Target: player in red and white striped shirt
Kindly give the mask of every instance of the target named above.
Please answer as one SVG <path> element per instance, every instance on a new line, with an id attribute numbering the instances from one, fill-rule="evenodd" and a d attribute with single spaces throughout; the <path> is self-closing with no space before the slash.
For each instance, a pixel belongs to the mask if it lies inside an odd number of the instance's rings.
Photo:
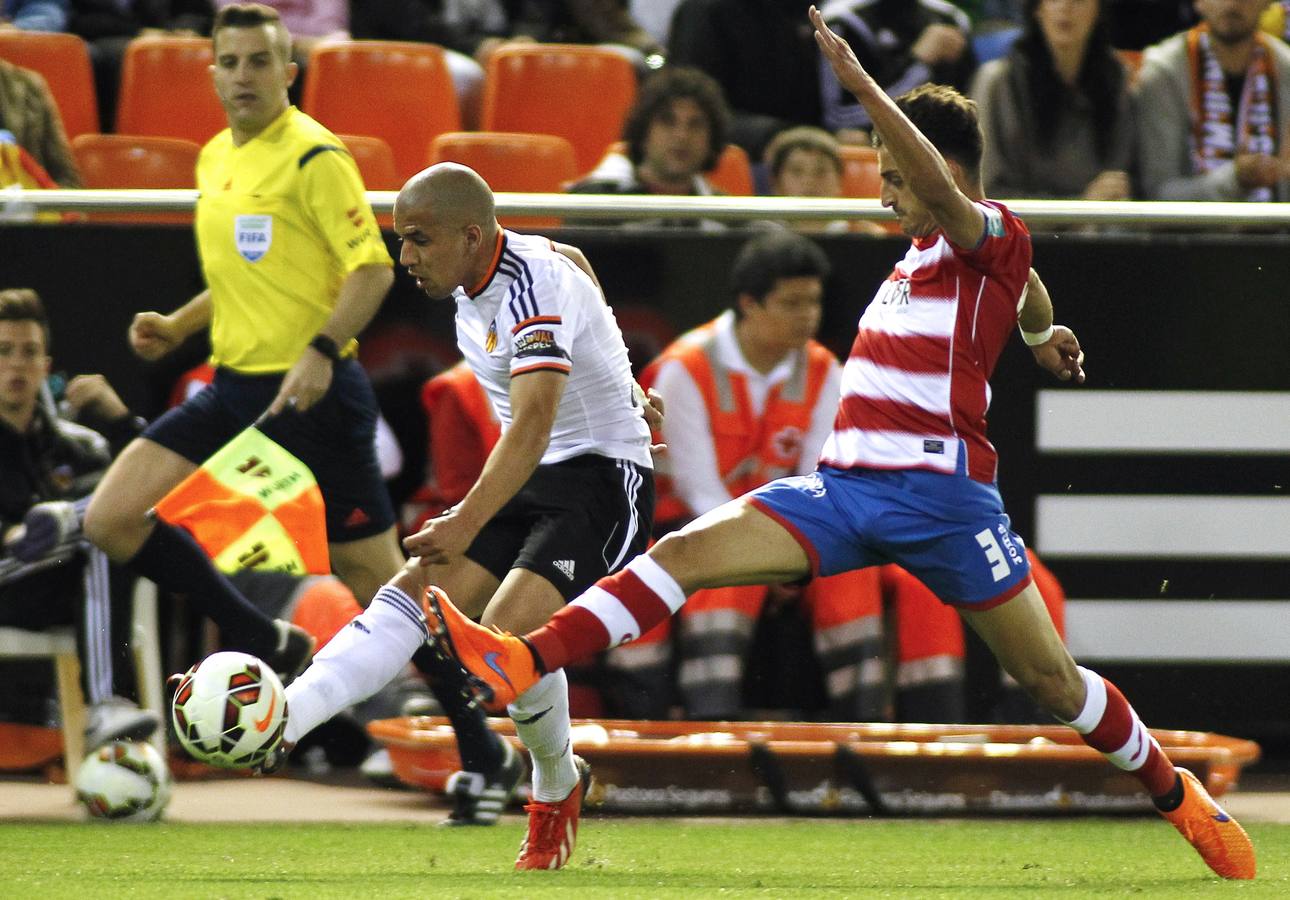
<path id="1" fill-rule="evenodd" d="M 461 615 L 441 593 L 427 592 L 427 605 L 437 637 L 500 703 L 526 691 L 543 673 L 637 637 L 680 607 L 696 589 L 744 584 L 780 583 L 888 562 L 898 563 L 962 613 L 1017 682 L 1044 708 L 1079 732 L 1085 741 L 1139 779 L 1165 817 L 1182 833 L 1214 871 L 1227 878 L 1253 878 L 1256 858 L 1248 838 L 1188 771 L 1175 768 L 1115 685 L 1073 662 L 1053 626 L 995 486 L 996 456 L 984 433 L 990 374 L 1016 323 L 1039 364 L 1064 380 L 1083 381 L 1082 354 L 1072 331 L 1053 324 L 1051 302 L 1030 268 L 1030 242 L 1025 227 L 1006 208 L 983 198 L 979 175 L 982 138 L 974 104 L 949 88 L 928 86 L 891 101 L 812 7 L 817 42 L 841 83 L 856 95 L 875 123 L 884 205 L 893 209 L 913 244 L 864 313 L 844 373 L 841 405 L 816 473 L 780 479 L 705 514 L 575 599 L 542 627 L 519 638 L 482 629 Z"/>

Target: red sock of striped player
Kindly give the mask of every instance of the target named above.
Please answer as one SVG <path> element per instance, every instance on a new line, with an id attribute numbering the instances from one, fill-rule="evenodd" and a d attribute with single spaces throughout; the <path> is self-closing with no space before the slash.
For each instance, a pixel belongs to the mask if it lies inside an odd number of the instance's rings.
<path id="1" fill-rule="evenodd" d="M 1079 667 L 1087 692 L 1084 708 L 1076 719 L 1067 723 L 1081 735 L 1085 743 L 1102 753 L 1116 766 L 1133 774 L 1143 785 L 1153 799 L 1165 798 L 1175 792 L 1179 780 L 1172 763 L 1142 723 L 1129 703 L 1115 686 L 1090 670 Z"/>
<path id="2" fill-rule="evenodd" d="M 635 639 L 675 612 L 684 604 L 686 596 L 678 583 L 660 565 L 647 555 L 640 555 L 617 573 L 603 578 L 559 612 L 544 626 L 524 636 L 545 672 L 552 672 L 566 665 Z"/>

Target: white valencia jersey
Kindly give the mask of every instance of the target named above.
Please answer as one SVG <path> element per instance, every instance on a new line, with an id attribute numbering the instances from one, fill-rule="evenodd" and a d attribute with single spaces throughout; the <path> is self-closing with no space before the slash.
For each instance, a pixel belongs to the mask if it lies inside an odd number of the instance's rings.
<path id="1" fill-rule="evenodd" d="M 997 454 L 986 436 L 986 415 L 990 400 L 989 377 L 1017 322 L 1031 263 L 1030 235 L 1024 224 L 1003 205 L 983 200 L 983 234 L 976 248 L 956 248 L 940 231 L 915 240 L 859 319 L 858 333 L 843 370 L 840 403 L 832 432 L 821 454 L 820 464 L 837 468 L 924 469 L 948 473 L 962 471 L 975 480 L 990 483 L 997 479 Z"/>
<path id="2" fill-rule="evenodd" d="M 460 287 L 455 291 L 457 344 L 496 410 L 503 432 L 513 420 L 509 394 L 511 378 L 535 371 L 559 371 L 569 375 L 541 464 L 555 463 L 588 453 L 626 460 L 651 469 L 650 433 L 632 396 L 633 378 L 624 341 L 611 311 L 595 283 L 569 259 L 553 249 L 550 239 L 504 230 L 483 288 L 473 294 Z"/>

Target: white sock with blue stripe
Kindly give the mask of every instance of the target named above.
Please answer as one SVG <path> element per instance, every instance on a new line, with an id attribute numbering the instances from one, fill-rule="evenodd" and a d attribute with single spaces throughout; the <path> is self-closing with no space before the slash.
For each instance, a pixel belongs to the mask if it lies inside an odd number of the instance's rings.
<path id="1" fill-rule="evenodd" d="M 387 585 L 378 591 L 369 607 L 334 636 L 315 656 L 306 671 L 286 688 L 288 718 L 284 739 L 292 744 L 339 712 L 369 697 L 387 684 L 402 671 L 414 652 L 428 639 L 427 625 L 418 603 L 400 589 Z"/>

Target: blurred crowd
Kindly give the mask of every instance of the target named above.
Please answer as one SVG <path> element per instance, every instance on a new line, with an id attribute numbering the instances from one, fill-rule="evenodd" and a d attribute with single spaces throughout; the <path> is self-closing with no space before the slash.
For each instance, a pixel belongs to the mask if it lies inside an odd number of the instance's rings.
<path id="1" fill-rule="evenodd" d="M 1262 0 L 818 0 L 826 19 L 855 49 L 861 62 L 894 96 L 927 81 L 952 84 L 976 99 L 985 136 L 984 186 L 991 197 L 1186 200 L 1282 200 L 1290 184 L 1282 132 L 1290 122 L 1290 93 L 1282 90 L 1290 64 L 1285 3 Z M 869 147 L 868 119 L 819 59 L 802 0 L 393 0 L 280 2 L 275 2 L 295 39 L 294 55 L 303 69 L 318 46 L 353 40 L 430 42 L 443 48 L 467 131 L 478 127 L 488 63 L 504 48 L 542 44 L 585 44 L 612 48 L 632 62 L 641 86 L 618 143 L 608 146 L 595 165 L 583 164 L 563 184 L 581 192 L 694 194 L 748 193 L 808 196 L 868 196 L 846 178 L 853 150 Z M 0 30 L 67 31 L 85 39 L 92 61 L 100 130 L 113 130 L 123 56 L 131 41 L 144 35 L 207 35 L 217 0 L 6 0 L 0 8 Z M 0 137 L 26 151 L 54 184 L 72 188 L 82 183 L 54 102 L 40 76 L 6 62 L 0 40 Z M 724 149 L 737 146 L 750 164 L 732 179 Z M 785 152 L 788 130 L 800 140 Z M 46 183 L 27 173 L 29 186 Z"/>

